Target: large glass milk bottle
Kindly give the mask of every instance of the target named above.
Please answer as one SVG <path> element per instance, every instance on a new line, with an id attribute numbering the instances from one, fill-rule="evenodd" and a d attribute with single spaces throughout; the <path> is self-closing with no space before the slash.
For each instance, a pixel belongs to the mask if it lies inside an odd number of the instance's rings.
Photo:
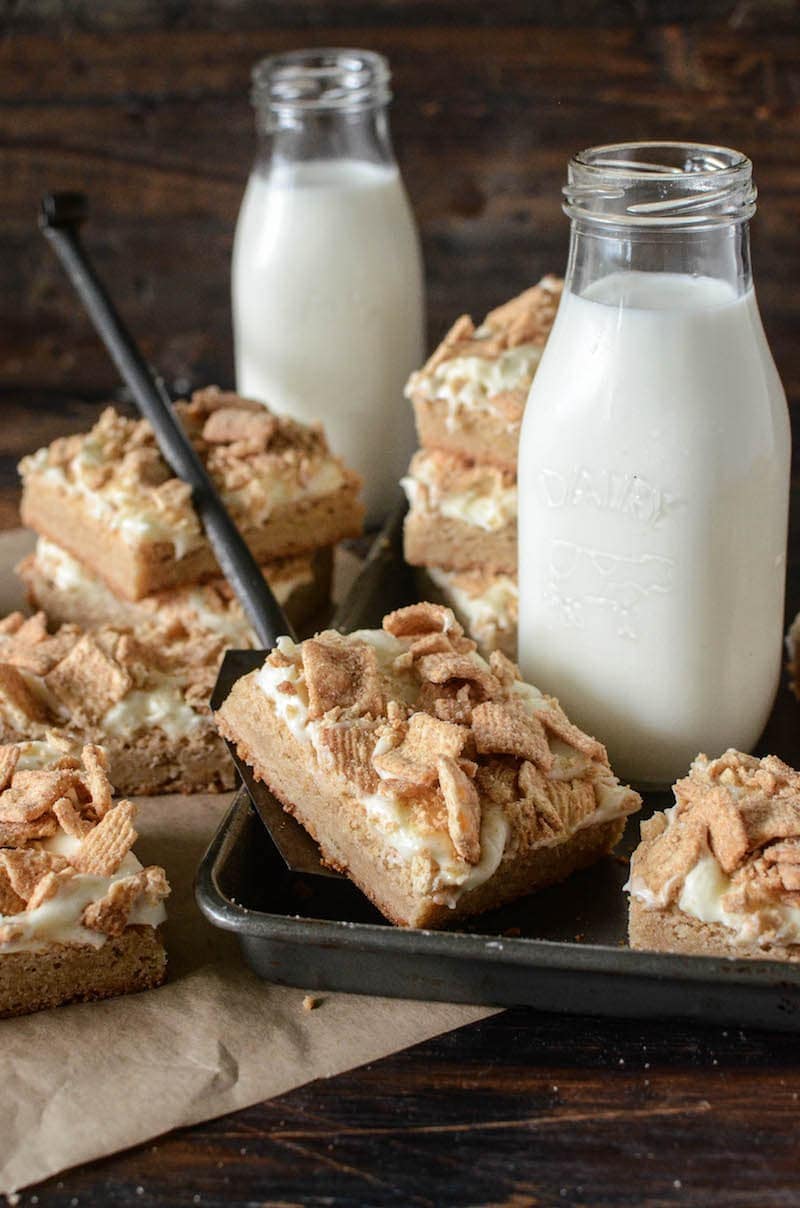
<path id="1" fill-rule="evenodd" d="M 751 279 L 748 230 L 756 199 L 749 159 L 726 148 L 664 143 L 614 145 L 580 153 L 569 166 L 565 208 L 573 223 L 564 297 L 530 393 L 522 430 L 519 458 L 520 660 L 526 677 L 560 698 L 571 718 L 606 742 L 615 770 L 638 783 L 667 784 L 684 773 L 699 750 L 714 757 L 730 746 L 751 750 L 767 720 L 780 678 L 791 439 L 785 398 L 763 330 Z"/>
<path id="2" fill-rule="evenodd" d="M 255 67 L 253 96 L 259 134 L 259 152 L 243 200 L 235 237 L 232 288 L 237 390 L 303 421 L 322 420 L 332 448 L 364 476 L 368 516 L 377 520 L 389 507 L 413 446 L 411 413 L 403 397 L 403 383 L 423 358 L 424 300 L 422 266 L 416 227 L 392 150 L 387 123 L 390 71 L 384 57 L 360 50 L 311 50 L 270 57 Z"/>

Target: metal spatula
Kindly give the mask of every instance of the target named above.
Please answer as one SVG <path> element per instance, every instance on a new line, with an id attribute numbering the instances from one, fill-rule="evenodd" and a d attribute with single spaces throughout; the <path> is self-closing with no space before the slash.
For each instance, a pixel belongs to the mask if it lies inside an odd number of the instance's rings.
<path id="1" fill-rule="evenodd" d="M 374 543 L 360 573 L 333 619 L 332 626 L 346 633 L 354 629 L 379 626 L 384 612 L 407 603 L 414 598 L 413 573 L 402 558 L 402 525 L 406 507 L 404 499 L 399 501 Z M 298 874 L 338 878 L 342 875 L 322 865 L 319 848 L 304 828 L 285 812 L 268 788 L 254 777 L 249 765 L 239 758 L 234 746 L 228 742 L 229 750 L 253 804 L 288 868 Z M 263 664 L 264 652 L 231 650 L 225 655 L 210 702 L 213 710 L 221 706 L 237 680 Z"/>

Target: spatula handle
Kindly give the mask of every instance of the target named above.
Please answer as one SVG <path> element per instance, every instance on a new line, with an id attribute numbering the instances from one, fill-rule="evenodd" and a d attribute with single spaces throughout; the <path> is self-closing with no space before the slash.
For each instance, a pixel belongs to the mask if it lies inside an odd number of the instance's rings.
<path id="1" fill-rule="evenodd" d="M 40 226 L 59 258 L 118 371 L 128 387 L 140 411 L 153 427 L 161 453 L 175 474 L 190 486 L 194 505 L 220 567 L 234 591 L 260 643 L 269 650 L 281 634 L 294 635 L 286 617 L 227 510 L 179 420 L 162 385 L 155 378 L 97 274 L 80 239 L 79 228 L 88 216 L 88 199 L 81 193 L 48 193 L 41 199 Z"/>

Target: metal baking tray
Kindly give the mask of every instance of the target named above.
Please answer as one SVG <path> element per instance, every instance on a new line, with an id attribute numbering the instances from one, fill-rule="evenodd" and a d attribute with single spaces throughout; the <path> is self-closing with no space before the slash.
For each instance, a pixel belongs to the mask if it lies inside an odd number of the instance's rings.
<path id="1" fill-rule="evenodd" d="M 630 1017 L 672 1017 L 800 1032 L 800 966 L 768 961 L 692 957 L 632 951 L 627 945 L 627 895 L 621 891 L 627 876 L 627 858 L 639 839 L 639 818 L 670 803 L 669 794 L 647 794 L 642 813 L 631 818 L 616 853 L 554 887 L 473 920 L 457 931 L 408 930 L 391 927 L 347 878 L 299 874 L 288 867 L 242 788 L 219 828 L 198 871 L 195 894 L 201 910 L 213 924 L 237 934 L 245 961 L 264 980 L 316 990 L 337 990 L 385 996 L 503 1006 L 524 1005 L 566 1013 Z M 399 557 L 395 533 L 355 586 L 339 618 L 343 628 L 378 626 L 384 612 L 414 599 L 413 579 Z M 221 670 L 213 703 L 223 699 L 237 677 L 261 662 L 263 652 L 229 652 Z M 300 830 L 267 792 L 260 785 L 259 810 L 265 818 L 276 815 Z"/>
<path id="2" fill-rule="evenodd" d="M 800 1031 L 800 967 L 765 961 L 739 961 L 635 952 L 626 947 L 626 895 L 620 891 L 627 874 L 626 862 L 612 856 L 555 887 L 475 920 L 471 928 L 456 932 L 399 929 L 389 925 L 349 881 L 300 876 L 290 873 L 257 817 L 244 789 L 240 791 L 214 838 L 197 874 L 196 894 L 201 910 L 212 923 L 237 934 L 246 963 L 264 980 L 314 991 L 335 990 L 396 997 L 504 1006 L 525 1005 L 556 1012 L 624 1017 L 677 1017 L 718 1024 Z M 631 821 L 618 851 L 626 855 L 638 840 L 638 822 Z"/>

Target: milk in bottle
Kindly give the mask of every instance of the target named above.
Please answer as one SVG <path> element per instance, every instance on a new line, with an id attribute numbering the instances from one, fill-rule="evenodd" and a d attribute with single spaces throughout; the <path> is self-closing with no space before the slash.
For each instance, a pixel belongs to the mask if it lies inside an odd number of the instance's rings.
<path id="1" fill-rule="evenodd" d="M 378 519 L 390 507 L 412 446 L 412 420 L 402 392 L 406 378 L 423 358 L 424 297 L 421 260 L 415 223 L 389 141 L 385 110 L 388 99 L 389 67 L 381 56 L 359 51 L 319 51 L 277 56 L 256 67 L 254 94 L 265 139 L 242 202 L 234 246 L 232 286 L 237 390 L 305 422 L 322 419 L 332 448 L 364 476 L 369 518 Z"/>
<path id="2" fill-rule="evenodd" d="M 522 430 L 519 460 L 520 661 L 525 675 L 560 698 L 571 717 L 605 741 L 615 770 L 639 783 L 665 784 L 684 774 L 699 750 L 716 756 L 730 746 L 751 750 L 770 713 L 781 669 L 790 443 L 785 397 L 763 331 L 749 272 L 746 221 L 755 207 L 748 160 L 724 149 L 662 145 L 602 148 L 573 160 L 566 195 L 574 226 L 564 297 L 529 396 Z"/>

